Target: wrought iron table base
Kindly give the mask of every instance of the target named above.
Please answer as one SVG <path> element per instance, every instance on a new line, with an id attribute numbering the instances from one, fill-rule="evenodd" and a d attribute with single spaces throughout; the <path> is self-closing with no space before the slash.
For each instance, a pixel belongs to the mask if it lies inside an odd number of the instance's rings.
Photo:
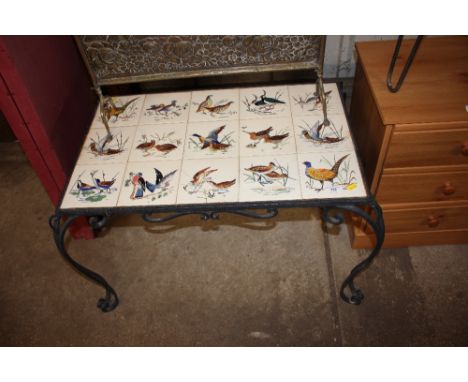
<path id="1" fill-rule="evenodd" d="M 368 267 L 381 248 L 384 240 L 385 231 L 381 207 L 373 200 L 365 204 L 332 204 L 320 207 L 322 211 L 322 219 L 326 222 L 337 225 L 344 222 L 343 214 L 335 210 L 349 211 L 363 218 L 372 228 L 376 237 L 376 242 L 375 246 L 368 256 L 354 267 L 342 283 L 340 290 L 340 297 L 349 304 L 358 305 L 362 302 L 364 295 L 354 284 L 354 278 Z M 80 273 L 105 288 L 105 296 L 99 299 L 97 305 L 103 312 L 110 312 L 118 306 L 119 300 L 117 293 L 101 275 L 82 265 L 72 258 L 65 247 L 64 240 L 67 231 L 74 221 L 83 214 L 78 214 L 65 216 L 63 212 L 59 212 L 50 218 L 49 222 L 54 234 L 54 240 L 61 255 Z M 199 214 L 203 220 L 209 220 L 218 219 L 220 213 L 231 213 L 258 219 L 267 219 L 275 217 L 278 213 L 278 207 L 267 207 L 263 213 L 259 213 L 252 209 L 225 209 L 189 210 L 174 212 L 172 214 L 160 217 L 153 216 L 153 213 L 142 213 L 143 220 L 154 223 L 166 222 L 179 217 L 192 214 Z M 93 229 L 99 229 L 105 226 L 112 212 L 108 210 L 107 214 L 89 217 L 89 223 Z M 367 212 L 362 207 L 369 206 L 371 212 Z"/>

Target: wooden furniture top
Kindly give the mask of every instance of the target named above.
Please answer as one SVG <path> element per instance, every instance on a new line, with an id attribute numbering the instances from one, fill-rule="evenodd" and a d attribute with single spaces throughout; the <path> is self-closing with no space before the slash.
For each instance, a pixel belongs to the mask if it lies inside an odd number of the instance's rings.
<path id="1" fill-rule="evenodd" d="M 468 36 L 443 37 L 424 38 L 420 46 L 413 63 L 401 88 L 398 93 L 392 93 L 387 89 L 386 82 L 388 68 L 395 48 L 395 41 L 361 42 L 356 44 L 357 53 L 375 100 L 384 125 L 435 122 L 468 121 L 467 107 L 468 103 Z M 398 77 L 413 45 L 415 39 L 408 39 L 403 42 L 394 72 L 394 83 Z"/>

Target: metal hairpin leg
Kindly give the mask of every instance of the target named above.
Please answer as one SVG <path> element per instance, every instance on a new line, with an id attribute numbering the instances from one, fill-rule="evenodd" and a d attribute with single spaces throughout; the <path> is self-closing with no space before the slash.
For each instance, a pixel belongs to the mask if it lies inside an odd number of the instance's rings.
<path id="1" fill-rule="evenodd" d="M 392 78 L 395 66 L 396 60 L 398 56 L 403 38 L 403 36 L 399 36 L 397 41 L 391 62 L 388 70 L 387 77 L 387 86 L 389 90 L 394 93 L 398 92 L 407 74 L 416 54 L 420 44 L 424 36 L 418 36 L 413 46 L 409 56 L 402 71 L 395 87 L 392 83 Z"/>
<path id="2" fill-rule="evenodd" d="M 332 224 L 338 225 L 344 222 L 344 218 L 342 214 L 338 214 L 330 215 L 330 209 L 340 209 L 349 211 L 365 219 L 372 228 L 376 237 L 376 243 L 374 248 L 370 253 L 367 258 L 362 261 L 353 268 L 350 273 L 343 282 L 340 289 L 340 295 L 343 300 L 349 304 L 358 305 L 362 302 L 364 295 L 360 289 L 355 286 L 354 281 L 355 277 L 368 267 L 379 252 L 383 243 L 385 235 L 385 229 L 382 211 L 379 205 L 373 200 L 369 205 L 376 217 L 372 217 L 372 213 L 368 213 L 356 205 L 341 205 L 334 207 L 323 208 L 323 220 Z M 349 288 L 351 295 L 345 293 L 345 288 Z"/>
<path id="3" fill-rule="evenodd" d="M 64 244 L 65 235 L 68 229 L 71 225 L 79 216 L 69 216 L 62 225 L 62 216 L 58 215 L 55 215 L 50 218 L 49 222 L 54 234 L 54 239 L 57 247 L 62 256 L 80 273 L 102 286 L 106 292 L 105 297 L 98 300 L 97 306 L 104 312 L 109 312 L 113 310 L 118 306 L 119 302 L 118 296 L 114 290 L 102 276 L 95 272 L 85 267 L 72 258 L 67 251 Z M 101 228 L 106 224 L 108 219 L 104 216 L 98 217 L 91 217 L 89 221 L 90 224 L 93 229 L 97 229 Z"/>

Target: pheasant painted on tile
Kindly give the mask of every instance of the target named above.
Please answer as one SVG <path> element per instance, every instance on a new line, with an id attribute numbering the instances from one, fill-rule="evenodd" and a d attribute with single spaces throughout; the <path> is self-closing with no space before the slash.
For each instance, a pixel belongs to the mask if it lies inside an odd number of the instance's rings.
<path id="1" fill-rule="evenodd" d="M 112 117 L 116 117 L 114 121 L 117 121 L 120 115 L 125 112 L 125 111 L 131 103 L 135 102 L 139 97 L 135 97 L 127 102 L 121 106 L 116 106 L 112 98 L 108 98 L 104 105 L 104 115 L 109 122 Z"/>
<path id="2" fill-rule="evenodd" d="M 319 168 L 313 168 L 311 164 L 308 160 L 302 163 L 306 166 L 305 173 L 307 177 L 313 180 L 319 181 L 321 184 L 321 188 L 319 191 L 323 190 L 325 181 L 329 181 L 333 184 L 334 179 L 338 176 L 338 172 L 341 164 L 349 155 L 349 153 L 335 162 L 331 169 Z"/>

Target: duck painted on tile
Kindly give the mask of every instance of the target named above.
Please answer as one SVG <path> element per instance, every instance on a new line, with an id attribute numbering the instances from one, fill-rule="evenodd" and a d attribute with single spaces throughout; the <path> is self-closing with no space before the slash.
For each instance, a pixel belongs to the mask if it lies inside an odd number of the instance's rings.
<path id="1" fill-rule="evenodd" d="M 316 121 L 314 125 L 310 126 L 305 122 L 305 127 L 301 125 L 302 133 L 302 137 L 307 141 L 319 144 L 329 144 L 341 142 L 344 139 L 342 131 L 339 133 L 331 121 L 327 126 L 324 122 Z"/>
<path id="2" fill-rule="evenodd" d="M 223 125 L 211 131 L 207 136 L 203 136 L 197 133 L 192 134 L 193 137 L 197 138 L 200 144 L 199 149 L 204 150 L 208 148 L 212 151 L 226 151 L 231 145 L 231 140 L 229 135 L 227 135 L 220 140 L 219 136 L 221 132 L 225 129 L 226 125 Z"/>

